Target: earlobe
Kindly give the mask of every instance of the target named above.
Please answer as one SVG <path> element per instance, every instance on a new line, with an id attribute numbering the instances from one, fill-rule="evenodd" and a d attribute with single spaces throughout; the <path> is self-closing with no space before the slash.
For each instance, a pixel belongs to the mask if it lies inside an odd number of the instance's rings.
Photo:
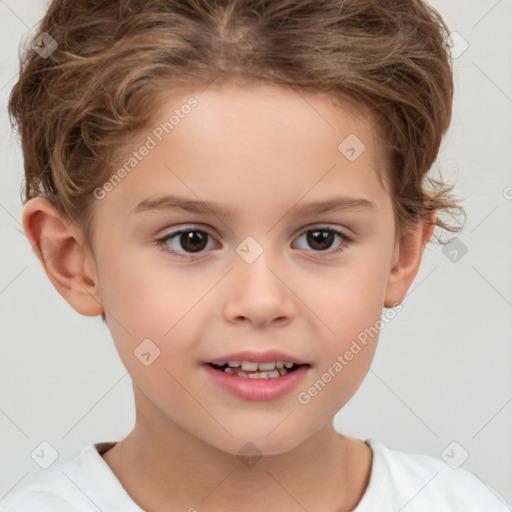
<path id="1" fill-rule="evenodd" d="M 46 274 L 56 289 L 75 310 L 86 316 L 96 316 L 101 314 L 103 310 L 97 285 L 97 277 L 95 273 L 87 270 L 92 265 L 86 265 L 86 259 L 94 257 L 86 249 L 78 231 L 66 220 L 62 218 L 54 206 L 46 199 L 38 197 L 28 200 L 23 209 L 23 225 L 25 233 L 30 244 L 40 261 Z"/>
<path id="2" fill-rule="evenodd" d="M 402 303 L 408 290 L 412 283 L 419 269 L 422 259 L 424 249 L 431 237 L 435 226 L 435 212 L 430 212 L 426 217 L 419 220 L 413 230 L 406 232 L 397 243 L 393 257 L 393 266 L 390 271 L 386 291 L 384 306 L 390 308 Z"/>

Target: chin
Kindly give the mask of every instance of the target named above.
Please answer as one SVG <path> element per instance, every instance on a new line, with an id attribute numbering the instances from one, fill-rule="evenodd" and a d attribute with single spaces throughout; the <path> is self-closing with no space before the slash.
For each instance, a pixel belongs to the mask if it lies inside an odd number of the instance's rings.
<path id="1" fill-rule="evenodd" d="M 237 434 L 233 433 L 233 436 L 223 440 L 225 442 L 212 442 L 210 443 L 218 449 L 241 458 L 249 457 L 254 457 L 258 458 L 266 456 L 275 456 L 285 454 L 303 442 L 304 438 L 298 438 L 296 431 L 294 436 L 273 433 L 269 435 L 268 427 L 264 432 L 256 432 L 248 429 L 242 433 Z"/>

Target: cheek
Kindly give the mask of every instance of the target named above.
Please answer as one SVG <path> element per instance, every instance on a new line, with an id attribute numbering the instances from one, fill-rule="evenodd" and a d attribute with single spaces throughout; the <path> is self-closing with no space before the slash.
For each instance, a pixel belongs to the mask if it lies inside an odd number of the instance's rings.
<path id="1" fill-rule="evenodd" d="M 212 276 L 200 282 L 198 278 L 192 280 L 188 273 L 165 271 L 146 257 L 138 258 L 128 257 L 117 263 L 106 260 L 103 268 L 105 295 L 103 296 L 109 328 L 122 361 L 134 379 L 144 387 L 167 389 L 172 391 L 171 396 L 178 396 L 182 390 L 172 377 L 175 373 L 179 380 L 178 373 L 188 371 L 195 363 L 193 355 L 200 336 L 192 336 L 197 330 L 198 316 L 206 303 L 203 298 L 218 277 Z"/>
<path id="2" fill-rule="evenodd" d="M 325 276 L 308 294 L 306 301 L 321 319 L 321 327 L 318 336 L 319 352 L 322 356 L 314 376 L 314 381 L 310 381 L 307 386 L 313 385 L 312 394 L 318 393 L 317 404 L 328 411 L 334 413 L 342 407 L 356 391 L 367 373 L 374 355 L 379 334 L 379 330 L 388 273 L 389 269 L 385 265 L 386 258 L 380 256 L 386 251 L 374 249 L 358 252 L 350 262 Z"/>
<path id="3" fill-rule="evenodd" d="M 382 251 L 372 251 L 368 250 L 365 254 L 361 251 L 343 266 L 320 277 L 315 278 L 314 286 L 309 286 L 306 303 L 310 304 L 324 324 L 323 337 L 342 340 L 356 336 L 364 328 L 375 324 L 382 312 L 389 270 L 386 266 L 385 259 L 378 256 Z"/>
<path id="4" fill-rule="evenodd" d="M 101 295 L 105 310 L 130 332 L 135 331 L 140 332 L 145 330 L 161 334 L 171 328 L 185 312 L 187 304 L 198 294 L 199 290 L 194 294 L 193 288 L 188 281 L 186 274 L 170 271 L 169 265 L 165 265 L 165 257 L 158 255 L 158 248 L 133 249 L 124 251 L 120 249 L 122 242 L 119 242 L 115 252 L 106 253 L 98 269 L 101 285 Z"/>

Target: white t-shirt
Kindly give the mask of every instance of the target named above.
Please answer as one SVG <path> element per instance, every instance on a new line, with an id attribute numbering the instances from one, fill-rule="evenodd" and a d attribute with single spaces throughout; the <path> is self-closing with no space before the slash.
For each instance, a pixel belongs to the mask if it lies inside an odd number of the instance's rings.
<path id="1" fill-rule="evenodd" d="M 443 461 L 425 455 L 413 454 L 387 448 L 381 441 L 370 437 L 365 442 L 373 450 L 373 459 L 369 483 L 365 493 L 354 512 L 511 512 L 512 508 L 490 487 L 470 472 L 462 468 L 453 469 Z M 86 446 L 73 460 L 39 474 L 33 481 L 20 488 L 11 490 L 0 503 L 0 512 L 144 512 L 127 493 L 100 454 L 111 448 L 116 442 L 110 441 Z"/>

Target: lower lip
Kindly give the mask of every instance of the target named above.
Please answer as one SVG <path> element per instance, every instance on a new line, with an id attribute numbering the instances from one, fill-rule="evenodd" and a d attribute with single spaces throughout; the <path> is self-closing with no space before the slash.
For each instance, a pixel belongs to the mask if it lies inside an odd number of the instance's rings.
<path id="1" fill-rule="evenodd" d="M 304 378 L 310 367 L 307 365 L 302 365 L 295 370 L 283 376 L 271 379 L 258 379 L 241 377 L 234 375 L 212 368 L 208 363 L 203 366 L 214 382 L 229 392 L 245 400 L 262 401 L 274 400 L 282 397 L 291 392 Z"/>

